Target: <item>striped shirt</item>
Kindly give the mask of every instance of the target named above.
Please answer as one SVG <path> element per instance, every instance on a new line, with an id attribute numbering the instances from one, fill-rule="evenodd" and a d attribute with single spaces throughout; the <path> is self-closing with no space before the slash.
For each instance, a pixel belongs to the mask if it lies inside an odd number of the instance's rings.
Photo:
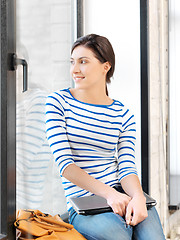
<path id="1" fill-rule="evenodd" d="M 133 174 L 137 175 L 137 171 L 135 161 L 135 143 L 136 139 L 135 135 L 136 131 L 134 117 L 126 107 L 120 102 L 115 99 L 111 105 L 100 105 L 84 103 L 74 98 L 68 88 L 57 91 L 48 96 L 46 103 L 46 129 L 48 141 L 59 170 L 66 197 L 68 211 L 72 207 L 69 202 L 69 198 L 72 197 L 89 196 L 93 194 L 75 185 L 62 176 L 64 171 L 67 166 L 74 163 L 90 175 L 104 183 L 112 186 L 121 181 L 126 176 Z"/>

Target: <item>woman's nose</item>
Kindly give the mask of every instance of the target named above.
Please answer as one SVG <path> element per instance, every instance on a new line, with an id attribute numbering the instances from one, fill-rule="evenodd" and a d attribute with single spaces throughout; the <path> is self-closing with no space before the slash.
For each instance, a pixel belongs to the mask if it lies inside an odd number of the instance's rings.
<path id="1" fill-rule="evenodd" d="M 74 73 L 79 72 L 80 72 L 79 64 L 78 63 L 74 63 L 72 67 L 73 69 L 72 70 Z"/>

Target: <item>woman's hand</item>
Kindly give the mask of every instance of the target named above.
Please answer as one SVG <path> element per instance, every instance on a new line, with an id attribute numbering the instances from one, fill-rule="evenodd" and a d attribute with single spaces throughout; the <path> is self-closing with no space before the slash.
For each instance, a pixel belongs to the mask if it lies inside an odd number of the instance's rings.
<path id="1" fill-rule="evenodd" d="M 127 206 L 126 211 L 125 219 L 127 224 L 130 225 L 134 226 L 143 221 L 148 216 L 146 204 L 146 200 L 143 194 L 138 195 L 134 196 Z"/>
<path id="2" fill-rule="evenodd" d="M 128 195 L 121 193 L 120 193 L 114 189 L 112 187 L 112 191 L 111 192 L 106 199 L 108 204 L 112 209 L 114 213 L 118 214 L 123 217 L 124 216 L 126 215 L 126 209 L 131 200 L 131 199 Z"/>

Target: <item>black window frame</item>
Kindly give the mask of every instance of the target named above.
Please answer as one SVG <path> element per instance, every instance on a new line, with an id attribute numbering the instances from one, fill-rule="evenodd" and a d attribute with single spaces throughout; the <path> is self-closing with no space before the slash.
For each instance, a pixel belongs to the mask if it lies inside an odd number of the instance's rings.
<path id="1" fill-rule="evenodd" d="M 149 17 L 148 12 L 149 1 L 147 0 L 140 0 L 140 42 L 141 70 L 141 177 L 143 190 L 147 193 L 149 193 L 149 174 L 150 170 L 149 157 L 149 124 L 150 120 L 149 119 L 149 108 L 150 110 L 149 103 L 150 102 L 149 95 L 149 54 L 148 49 L 149 29 L 148 25 L 149 21 Z"/>

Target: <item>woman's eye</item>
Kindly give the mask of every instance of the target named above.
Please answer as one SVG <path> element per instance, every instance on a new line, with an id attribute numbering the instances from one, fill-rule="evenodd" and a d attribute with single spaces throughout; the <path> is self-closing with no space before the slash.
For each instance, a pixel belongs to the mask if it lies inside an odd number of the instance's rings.
<path id="1" fill-rule="evenodd" d="M 87 62 L 85 60 L 81 60 L 81 63 L 84 64 Z"/>
<path id="2" fill-rule="evenodd" d="M 70 64 L 73 65 L 74 63 L 74 61 L 72 60 L 70 60 Z"/>

